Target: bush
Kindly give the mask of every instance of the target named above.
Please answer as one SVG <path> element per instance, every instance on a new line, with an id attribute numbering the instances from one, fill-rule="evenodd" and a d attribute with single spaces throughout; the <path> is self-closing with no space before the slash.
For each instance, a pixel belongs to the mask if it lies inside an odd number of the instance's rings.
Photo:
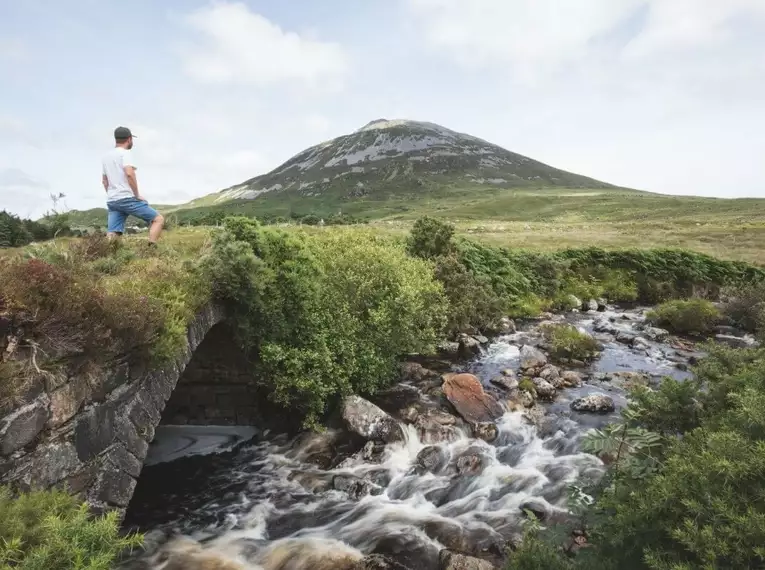
<path id="1" fill-rule="evenodd" d="M 542 333 L 550 346 L 550 354 L 553 359 L 560 361 L 572 360 L 573 359 L 587 362 L 595 358 L 598 352 L 601 348 L 600 344 L 589 334 L 579 331 L 575 326 L 567 324 L 552 324 L 546 325 L 541 328 Z"/>
<path id="2" fill-rule="evenodd" d="M 710 333 L 715 325 L 720 321 L 721 315 L 719 310 L 709 301 L 701 299 L 667 301 L 646 314 L 647 321 L 679 334 L 695 334 L 702 335 Z"/>
<path id="3" fill-rule="evenodd" d="M 112 568 L 118 557 L 124 551 L 137 548 L 142 544 L 143 537 L 135 534 L 120 536 L 119 521 L 116 511 L 94 519 L 88 513 L 87 506 L 78 504 L 76 500 L 63 491 L 34 492 L 14 498 L 8 489 L 0 487 L 0 568 L 26 570 L 107 570 Z"/>
<path id="4" fill-rule="evenodd" d="M 728 299 L 723 308 L 723 313 L 733 324 L 749 332 L 765 332 L 765 282 L 743 286 L 726 292 Z"/>
<path id="5" fill-rule="evenodd" d="M 427 259 L 432 259 L 437 257 L 451 254 L 454 250 L 454 244 L 452 240 L 455 230 L 452 225 L 430 217 L 425 217 L 417 220 L 412 229 L 407 242 L 407 250 L 410 255 Z"/>
<path id="6" fill-rule="evenodd" d="M 315 235 L 289 233 L 243 218 L 232 218 L 225 221 L 225 230 L 216 235 L 211 253 L 205 260 L 206 271 L 215 282 L 215 294 L 232 304 L 241 342 L 254 350 L 260 361 L 263 380 L 271 385 L 273 401 L 302 411 L 307 425 L 316 425 L 330 399 L 355 392 L 372 393 L 392 381 L 397 358 L 404 354 L 430 350 L 444 326 L 447 306 L 442 287 L 433 277 L 433 266 L 424 260 L 409 258 L 401 246 L 358 231 L 334 230 Z"/>

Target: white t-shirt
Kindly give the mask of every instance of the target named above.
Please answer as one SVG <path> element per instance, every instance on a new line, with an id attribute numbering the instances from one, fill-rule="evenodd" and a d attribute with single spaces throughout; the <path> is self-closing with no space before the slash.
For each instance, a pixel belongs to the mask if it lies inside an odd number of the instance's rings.
<path id="1" fill-rule="evenodd" d="M 108 182 L 107 195 L 107 202 L 111 202 L 127 198 L 135 197 L 133 193 L 124 170 L 124 166 L 129 166 L 136 167 L 131 151 L 121 147 L 115 147 L 104 156 L 102 161 L 103 169 L 103 173 L 107 178 Z"/>

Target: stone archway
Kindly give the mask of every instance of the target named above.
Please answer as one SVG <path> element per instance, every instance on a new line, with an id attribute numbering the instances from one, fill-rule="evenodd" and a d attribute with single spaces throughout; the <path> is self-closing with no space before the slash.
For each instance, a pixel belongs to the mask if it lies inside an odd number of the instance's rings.
<path id="1" fill-rule="evenodd" d="M 28 394 L 22 406 L 0 417 L 0 482 L 22 490 L 63 486 L 87 500 L 96 512 L 112 509 L 124 510 L 130 501 L 152 440 L 169 401 L 171 421 L 178 421 L 193 393 L 196 403 L 187 405 L 187 423 L 241 423 L 253 421 L 257 408 L 248 404 L 251 388 L 252 370 L 241 369 L 247 363 L 242 353 L 236 354 L 230 332 L 223 323 L 225 310 L 211 303 L 201 311 L 189 326 L 186 347 L 176 360 L 161 369 L 147 370 L 122 365 L 107 371 L 96 381 L 73 378 L 63 385 L 42 387 Z M 203 377 L 207 371 L 222 375 L 220 386 L 214 386 Z M 188 376 L 183 379 L 177 396 L 172 395 L 188 366 Z"/>

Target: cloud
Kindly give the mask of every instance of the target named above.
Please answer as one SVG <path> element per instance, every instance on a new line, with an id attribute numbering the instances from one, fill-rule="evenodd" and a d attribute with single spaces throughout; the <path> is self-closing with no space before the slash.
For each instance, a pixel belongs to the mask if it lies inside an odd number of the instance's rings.
<path id="1" fill-rule="evenodd" d="M 338 43 L 310 39 L 292 31 L 286 31 L 260 14 L 254 13 L 243 3 L 219 2 L 192 12 L 186 19 L 186 23 L 197 35 L 197 44 L 183 50 L 184 67 L 187 74 L 200 82 L 219 84 L 248 84 L 262 86 L 296 82 L 317 86 L 329 84 L 338 87 L 348 70 L 348 56 Z"/>
<path id="2" fill-rule="evenodd" d="M 0 209 L 6 209 L 12 212 L 28 217 L 34 214 L 39 214 L 40 204 L 48 204 L 49 194 L 49 185 L 45 182 L 35 178 L 18 168 L 0 168 Z"/>

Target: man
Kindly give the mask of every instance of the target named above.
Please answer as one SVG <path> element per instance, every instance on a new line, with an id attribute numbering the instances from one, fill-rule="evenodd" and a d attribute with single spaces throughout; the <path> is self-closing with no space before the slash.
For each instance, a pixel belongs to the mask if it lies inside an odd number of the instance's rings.
<path id="1" fill-rule="evenodd" d="M 139 218 L 150 224 L 149 233 L 149 245 L 155 245 L 163 229 L 164 217 L 149 205 L 139 192 L 136 174 L 136 167 L 131 151 L 133 147 L 133 135 L 127 127 L 117 127 L 114 132 L 116 146 L 104 156 L 102 161 L 103 167 L 102 183 L 107 194 L 107 203 L 108 215 L 107 234 L 110 239 L 120 236 L 124 233 L 126 218 L 131 215 Z"/>

